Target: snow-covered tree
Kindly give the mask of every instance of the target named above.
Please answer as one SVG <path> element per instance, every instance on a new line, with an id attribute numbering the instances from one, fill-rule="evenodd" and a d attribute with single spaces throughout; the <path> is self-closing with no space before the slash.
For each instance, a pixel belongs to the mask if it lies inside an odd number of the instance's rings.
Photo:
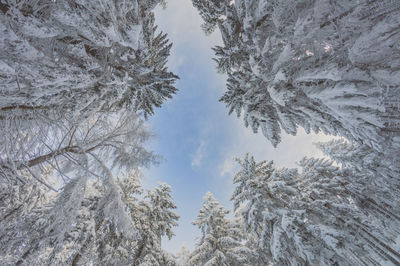
<path id="1" fill-rule="evenodd" d="M 40 170 L 49 165 L 66 181 L 70 179 L 65 166 L 81 167 L 83 162 L 88 165 L 105 161 L 111 157 L 110 166 L 130 166 L 144 162 L 153 156 L 134 144 L 138 139 L 146 136 L 135 131 L 142 126 L 135 125 L 138 121 L 137 112 L 142 113 L 146 117 L 154 112 L 154 107 L 160 107 L 164 100 L 171 97 L 177 90 L 172 86 L 178 77 L 168 71 L 165 67 L 171 46 L 165 33 L 156 33 L 153 10 L 156 5 L 162 1 L 155 0 L 149 1 L 77 1 L 73 2 L 53 1 L 5 1 L 0 2 L 0 30 L 2 34 L 0 64 L 3 73 L 0 77 L 0 176 L 1 180 L 20 179 L 21 171 L 26 171 L 38 181 L 45 184 L 40 176 Z M 79 158 L 88 154 L 90 158 Z"/>
<path id="2" fill-rule="evenodd" d="M 67 174 L 83 168 L 88 170 L 91 175 L 102 175 L 105 169 L 111 167 L 130 169 L 157 161 L 158 157 L 144 148 L 143 144 L 151 135 L 138 115 L 128 114 L 122 114 L 118 116 L 111 116 L 99 114 L 83 121 L 65 120 L 55 121 L 50 125 L 51 131 L 46 126 L 42 133 L 41 127 L 24 130 L 17 130 L 18 134 L 10 132 L 0 137 L 1 141 L 0 173 L 5 182 L 9 178 L 20 179 L 20 171 L 27 171 L 38 181 L 45 184 L 40 176 L 41 167 L 49 167 L 55 169 L 60 177 L 66 182 L 72 177 Z M 103 165 L 107 161 L 109 166 Z M 53 134 L 48 136 L 49 132 Z"/>
<path id="3" fill-rule="evenodd" d="M 325 154 L 329 156 L 338 163 L 342 165 L 343 171 L 347 176 L 351 176 L 350 182 L 348 182 L 347 187 L 358 207 L 371 216 L 376 217 L 385 222 L 385 227 L 394 229 L 388 231 L 388 236 L 399 234 L 394 232 L 399 231 L 400 224 L 400 213 L 397 211 L 400 207 L 400 191 L 399 167 L 385 160 L 383 154 L 375 152 L 366 145 L 360 145 L 342 140 L 334 140 L 324 143 L 318 143 L 317 145 Z"/>
<path id="4" fill-rule="evenodd" d="M 338 1 L 316 0 L 289 1 L 283 0 L 237 0 L 233 1 L 193 0 L 193 4 L 198 10 L 207 25 L 218 25 L 224 45 L 214 48 L 218 69 L 228 75 L 227 90 L 221 99 L 229 109 L 243 115 L 246 125 L 256 131 L 260 128 L 265 136 L 275 145 L 279 144 L 281 128 L 288 134 L 296 135 L 296 127 L 301 126 L 308 132 L 312 130 L 346 137 L 347 139 L 368 145 L 375 150 L 394 155 L 400 151 L 399 134 L 400 123 L 399 98 L 400 83 L 399 74 L 400 59 L 397 55 L 400 36 L 399 2 L 390 0 L 380 1 Z M 388 156 L 389 160 L 399 164 L 399 157 Z"/>
<path id="5" fill-rule="evenodd" d="M 193 6 L 197 8 L 200 14 L 204 20 L 204 24 L 202 26 L 203 30 L 207 33 L 211 33 L 220 24 L 221 18 L 225 13 L 225 6 L 227 2 L 227 1 L 212 0 L 208 1 L 200 0 L 192 0 Z"/>
<path id="6" fill-rule="evenodd" d="M 366 173 L 378 179 L 385 178 L 387 183 L 390 180 L 399 180 L 400 174 L 400 165 L 392 164 L 391 160 L 385 160 L 382 152 L 375 151 L 366 145 L 349 142 L 343 139 L 335 139 L 328 142 L 317 143 L 316 146 L 326 155 L 346 168 L 353 168 L 360 172 Z"/>
<path id="7" fill-rule="evenodd" d="M 167 222 L 166 209 L 161 207 L 162 214 L 155 217 L 139 220 L 147 223 L 139 225 L 133 217 L 148 216 L 148 213 L 132 214 L 143 209 L 129 208 L 129 205 L 154 207 L 150 212 L 158 213 L 151 198 L 138 205 L 139 200 L 131 195 L 140 194 L 140 186 L 129 175 L 119 181 L 113 177 L 122 169 L 129 172 L 158 161 L 158 157 L 144 148 L 143 144 L 151 136 L 140 115 L 146 117 L 176 92 L 174 84 L 178 77 L 165 68 L 171 46 L 165 34 L 156 32 L 153 10 L 162 0 L 139 1 L 135 0 L 63 1 L 11 1 L 5 0 L 0 2 L 0 31 L 1 37 L 0 74 L 0 196 L 2 200 L 0 207 L 1 224 L 0 237 L 0 264 L 68 265 L 127 265 L 137 261 L 136 252 L 143 238 L 142 230 L 149 224 L 160 227 L 162 222 L 167 223 L 154 234 L 172 236 L 171 226 L 178 217 L 169 217 L 174 221 Z M 160 265 L 166 265 L 174 259 L 164 251 Z M 164 205 L 173 200 L 165 193 L 159 196 Z M 168 190 L 165 185 L 161 190 Z"/>
<path id="8" fill-rule="evenodd" d="M 135 229 L 126 212 L 119 193 L 119 188 L 114 184 L 103 185 L 102 193 L 95 191 L 91 196 L 87 197 L 87 176 L 82 175 L 69 182 L 58 196 L 56 200 L 46 205 L 40 205 L 23 216 L 19 217 L 20 221 L 16 226 L 12 223 L 7 224 L 5 228 L 10 231 L 7 235 L 3 235 L 2 240 L 6 243 L 1 250 L 1 259 L 8 264 L 19 264 L 23 263 L 39 265 L 44 264 L 66 264 L 79 261 L 79 259 L 88 249 L 94 245 L 96 238 L 100 238 L 109 245 L 111 239 L 104 239 L 105 231 L 104 224 L 115 224 L 123 235 L 130 239 L 134 238 Z M 92 256 L 91 260 L 103 261 L 103 256 Z M 105 182 L 113 183 L 111 179 Z"/>
<path id="9" fill-rule="evenodd" d="M 399 264 L 400 253 L 396 251 L 395 244 L 396 239 L 399 235 L 398 222 L 394 217 L 384 217 L 376 209 L 366 208 L 357 202 L 360 197 L 352 191 L 359 181 L 359 177 L 346 170 L 341 169 L 324 159 L 304 159 L 299 163 L 302 168 L 301 174 L 295 169 L 278 169 L 271 163 L 264 162 L 256 163 L 253 158 L 246 157 L 239 161 L 241 169 L 235 177 L 234 182 L 237 186 L 232 198 L 243 219 L 244 228 L 248 235 L 249 243 L 260 256 L 254 265 L 264 265 L 271 263 L 278 265 L 330 265 L 334 264 L 343 265 L 353 265 L 390 263 Z"/>
<path id="10" fill-rule="evenodd" d="M 154 190 L 148 191 L 145 197 L 146 201 L 140 202 L 140 221 L 139 230 L 141 237 L 136 251 L 135 252 L 135 265 L 176 265 L 176 262 L 172 255 L 161 249 L 161 239 L 165 236 L 170 239 L 173 235 L 172 227 L 177 226 L 178 215 L 173 211 L 176 207 L 171 195 L 172 189 L 168 184 L 160 183 Z"/>
<path id="11" fill-rule="evenodd" d="M 139 200 L 141 192 L 139 178 L 140 172 L 132 172 L 117 180 L 111 179 L 101 181 L 89 180 L 84 176 L 72 180 L 65 186 L 55 201 L 49 201 L 45 204 L 40 204 L 20 214 L 17 218 L 2 220 L 0 259 L 1 264 L 24 264 L 85 265 L 89 264 L 102 265 L 176 265 L 175 259 L 161 248 L 161 236 L 166 235 L 172 237 L 173 233 L 171 227 L 176 225 L 177 215 L 170 210 L 174 204 L 169 194 L 170 190 L 168 185 L 162 184 L 153 191 L 149 192 L 149 197 L 145 200 Z"/>
<path id="12" fill-rule="evenodd" d="M 274 171 L 273 162 L 267 163 L 263 161 L 257 164 L 252 156 L 250 159 L 248 153 L 243 160 L 237 159 L 237 160 L 241 167 L 240 171 L 235 176 L 233 181 L 236 186 L 231 199 L 234 205 L 234 210 L 236 214 L 242 216 L 242 222 L 249 241 L 252 248 L 257 254 L 255 258 L 254 264 L 259 265 L 267 265 L 271 260 L 271 253 L 269 247 L 269 242 L 261 242 L 263 226 L 264 226 L 263 213 L 266 204 L 264 200 L 266 191 L 265 188 L 265 184 Z"/>
<path id="13" fill-rule="evenodd" d="M 192 223 L 200 228 L 202 234 L 197 244 L 195 249 L 191 255 L 188 264 L 189 265 L 250 265 L 251 257 L 255 254 L 242 243 L 243 238 L 241 230 L 230 220 L 225 217 L 230 212 L 223 208 L 210 192 L 207 192 L 203 199 L 204 201 L 201 210 L 199 211 L 198 218 Z"/>
<path id="14" fill-rule="evenodd" d="M 83 264 L 94 261 L 101 265 L 120 264 L 134 261 L 134 249 L 139 233 L 130 215 L 126 212 L 121 190 L 111 174 L 111 169 L 123 169 L 130 170 L 149 165 L 157 160 L 157 156 L 143 148 L 144 142 L 150 137 L 150 133 L 138 115 L 124 114 L 109 116 L 101 113 L 81 121 L 62 120 L 51 124 L 52 137 L 39 130 L 34 134 L 5 135 L 2 149 L 4 153 L 1 162 L 1 182 L 5 198 L 2 237 L 1 241 L 7 244 L 1 254 L 2 260 L 8 263 L 21 263 L 25 261 L 34 264 L 52 263 L 57 264 L 70 262 Z M 62 187 L 57 201 L 45 206 L 34 204 L 32 209 L 31 203 L 35 203 L 48 193 L 43 193 L 44 188 L 35 188 L 38 180 L 52 190 L 57 179 L 57 187 Z M 91 197 L 84 196 L 87 187 L 87 179 L 98 179 L 100 189 L 91 189 Z M 46 177 L 44 170 L 52 169 L 52 178 Z M 6 192 L 6 188 L 19 194 L 14 195 Z M 31 146 L 23 146 L 31 142 Z M 63 188 L 62 180 L 66 184 Z M 24 209 L 30 210 L 27 214 Z"/>
<path id="15" fill-rule="evenodd" d="M 15 248 L 20 251 L 26 244 L 24 243 L 27 239 L 24 234 L 23 225 L 27 223 L 27 217 L 29 217 L 30 213 L 37 213 L 37 209 L 52 202 L 55 196 L 54 193 L 49 193 L 49 189 L 39 183 L 34 181 L 32 176 L 28 173 L 24 172 L 24 179 L 28 182 L 22 182 L 18 180 L 10 180 L 10 182 L 0 182 L 0 196 L 1 200 L 0 207 L 0 244 L 1 248 L 0 255 L 0 264 L 9 265 L 15 258 L 11 251 Z M 50 182 L 49 177 L 51 175 L 51 171 L 43 172 L 42 173 L 42 178 Z M 17 241 L 18 245 L 14 245 Z"/>
<path id="16" fill-rule="evenodd" d="M 44 1 L 34 2 L 26 0 L 20 1 L 10 1 L 6 0 L 1 3 L 0 31 L 2 38 L 0 47 L 3 52 L 0 58 L 2 73 L 0 80 L 2 88 L 0 99 L 0 119 L 3 120 L 10 116 L 27 119 L 40 115 L 53 116 L 55 112 L 66 112 L 81 117 L 86 117 L 95 112 L 111 112 L 123 109 L 142 110 L 146 115 L 153 114 L 153 107 L 159 107 L 163 101 L 172 96 L 176 91 L 173 85 L 177 76 L 167 70 L 165 65 L 171 47 L 165 34 L 155 32 L 153 8 L 161 1 L 140 1 L 134 0 L 102 1 Z"/>
<path id="17" fill-rule="evenodd" d="M 180 266 L 186 266 L 188 265 L 191 252 L 183 242 L 181 249 L 176 255 L 177 261 L 177 265 Z"/>

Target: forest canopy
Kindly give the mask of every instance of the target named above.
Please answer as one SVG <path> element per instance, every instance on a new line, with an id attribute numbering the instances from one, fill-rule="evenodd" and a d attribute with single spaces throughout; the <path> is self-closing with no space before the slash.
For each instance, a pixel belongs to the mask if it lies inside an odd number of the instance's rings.
<path id="1" fill-rule="evenodd" d="M 275 148 L 282 140 L 282 134 L 297 135 L 299 129 L 335 136 L 331 141 L 315 143 L 325 158 L 302 158 L 295 168 L 278 167 L 274 161 L 256 161 L 250 153 L 236 159 L 237 171 L 233 176 L 232 211 L 224 208 L 211 192 L 207 192 L 193 225 L 201 231 L 193 251 L 185 247 L 177 254 L 167 253 L 161 239 L 172 239 L 179 217 L 172 187 L 162 182 L 152 189 L 145 189 L 141 182 L 146 178 L 141 168 L 159 164 L 163 157 L 148 149 L 147 143 L 154 135 L 145 121 L 178 92 L 178 75 L 169 71 L 167 65 L 172 48 L 168 35 L 157 28 L 154 9 L 159 5 L 174 13 L 163 0 L 38 0 L 0 0 L 0 187 L 0 264 L 5 265 L 230 265 L 400 265 L 400 2 L 395 0 L 372 1 L 280 0 L 191 0 L 204 23 L 201 27 L 206 35 L 216 32 L 222 37 L 222 44 L 213 48 L 216 72 L 227 76 L 226 87 L 220 99 L 230 113 L 236 113 L 254 133 L 260 131 Z"/>

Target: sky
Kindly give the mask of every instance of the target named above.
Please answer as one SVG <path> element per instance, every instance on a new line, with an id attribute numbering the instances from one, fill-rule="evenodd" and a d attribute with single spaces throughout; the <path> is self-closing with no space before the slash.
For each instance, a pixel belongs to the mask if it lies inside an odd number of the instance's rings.
<path id="1" fill-rule="evenodd" d="M 175 235 L 171 240 L 163 239 L 163 248 L 173 253 L 178 253 L 183 243 L 192 251 L 201 232 L 192 223 L 196 218 L 202 204 L 202 198 L 209 190 L 226 209 L 232 210 L 232 205 L 229 200 L 234 188 L 232 179 L 238 167 L 233 158 L 243 158 L 247 152 L 255 157 L 256 161 L 273 160 L 278 167 L 296 167 L 296 162 L 305 156 L 323 156 L 314 146 L 314 142 L 330 140 L 329 136 L 312 134 L 308 135 L 300 128 L 296 137 L 282 134 L 282 142 L 275 149 L 262 134 L 255 134 L 244 126 L 243 120 L 235 115 L 228 116 L 228 109 L 218 101 L 225 89 L 225 75 L 217 74 L 211 48 L 216 45 L 222 45 L 222 41 L 217 31 L 207 37 L 201 30 L 201 19 L 189 0 L 168 0 L 166 10 L 159 7 L 155 10 L 157 28 L 167 33 L 173 45 L 168 65 L 169 70 L 179 75 L 180 79 L 175 86 L 180 90 L 174 97 L 162 106 L 148 121 L 150 127 L 156 136 L 148 145 L 149 149 L 164 157 L 164 161 L 159 165 L 144 170 L 143 187 L 151 189 L 159 182 L 166 182 L 172 187 L 174 200 L 177 206 L 176 212 L 180 215 L 179 226 L 174 228 Z"/>

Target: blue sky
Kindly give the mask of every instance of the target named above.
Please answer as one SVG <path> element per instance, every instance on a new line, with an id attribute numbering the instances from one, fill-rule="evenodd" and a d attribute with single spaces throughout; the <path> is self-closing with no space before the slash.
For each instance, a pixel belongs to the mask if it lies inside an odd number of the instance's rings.
<path id="1" fill-rule="evenodd" d="M 148 145 L 150 149 L 163 156 L 165 160 L 162 164 L 144 170 L 143 184 L 145 188 L 152 188 L 159 182 L 166 182 L 172 186 L 174 199 L 178 207 L 177 211 L 180 216 L 179 227 L 175 228 L 175 236 L 171 241 L 163 240 L 163 248 L 171 252 L 176 253 L 184 243 L 193 251 L 196 237 L 200 235 L 200 231 L 190 223 L 196 218 L 202 203 L 202 199 L 207 191 L 211 191 L 224 207 L 231 210 L 230 196 L 233 190 L 232 178 L 237 168 L 233 158 L 242 157 L 248 152 L 255 156 L 256 160 L 274 160 L 278 166 L 295 167 L 295 162 L 300 160 L 304 156 L 322 156 L 311 143 L 318 141 L 329 140 L 327 136 L 311 134 L 307 136 L 301 129 L 296 137 L 284 135 L 281 142 L 276 149 L 260 134 L 253 134 L 250 129 L 245 128 L 241 118 L 234 116 L 228 116 L 226 107 L 218 101 L 225 88 L 225 76 L 216 73 L 211 47 L 222 43 L 217 33 L 207 36 L 200 30 L 201 19 L 191 4 L 191 0 L 168 0 L 167 9 L 156 8 L 156 23 L 162 31 L 168 33 L 170 39 L 173 43 L 172 53 L 169 59 L 169 69 L 179 75 L 180 79 L 177 85 L 179 92 L 150 118 L 148 122 L 156 137 Z"/>

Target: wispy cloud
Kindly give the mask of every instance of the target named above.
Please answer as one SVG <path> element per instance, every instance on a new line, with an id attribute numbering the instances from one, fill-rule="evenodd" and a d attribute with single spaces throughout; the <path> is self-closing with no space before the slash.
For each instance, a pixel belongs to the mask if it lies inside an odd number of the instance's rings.
<path id="1" fill-rule="evenodd" d="M 200 167 L 204 158 L 205 158 L 205 143 L 202 139 L 200 143 L 200 144 L 197 149 L 195 153 L 193 154 L 191 164 L 192 167 Z"/>
<path id="2" fill-rule="evenodd" d="M 168 37 L 173 44 L 170 57 L 168 61 L 168 66 L 170 70 L 178 74 L 180 74 L 181 67 L 183 67 L 188 59 L 182 52 L 188 49 L 196 53 L 201 53 L 201 56 L 199 56 L 198 61 L 211 58 L 214 54 L 210 48 L 223 42 L 220 35 L 217 31 L 206 37 L 200 26 L 203 22 L 197 10 L 192 6 L 192 2 L 189 0 L 169 0 L 165 11 L 160 5 L 155 9 L 156 17 L 156 24 L 159 25 L 159 29 L 168 32 Z"/>
<path id="3" fill-rule="evenodd" d="M 282 141 L 275 149 L 270 143 L 260 132 L 255 134 L 248 128 L 244 127 L 242 119 L 232 118 L 236 121 L 231 121 L 230 125 L 231 127 L 229 138 L 231 139 L 231 143 L 227 145 L 224 151 L 224 155 L 219 162 L 220 176 L 231 177 L 235 174 L 238 169 L 238 165 L 234 160 L 234 158 L 242 158 L 248 151 L 257 161 L 264 160 L 273 160 L 278 167 L 297 167 L 297 163 L 303 156 L 312 157 L 323 157 L 322 152 L 317 149 L 312 143 L 331 140 L 334 137 L 321 134 L 316 134 L 314 133 L 306 134 L 302 128 L 299 128 L 296 136 L 292 136 L 284 133 L 282 133 Z M 232 119 L 231 117 L 226 119 Z"/>
<path id="4" fill-rule="evenodd" d="M 208 49 L 216 43 L 220 41 L 221 38 L 219 33 L 212 34 L 206 38 L 199 38 L 199 36 L 203 36 L 205 35 L 200 26 L 203 22 L 197 10 L 192 5 L 191 0 L 175 0 L 173 1 L 168 1 L 167 7 L 164 11 L 160 6 L 156 8 L 156 24 L 161 26 L 159 27 L 164 29 L 163 25 L 167 25 L 169 38 L 175 42 L 180 44 L 199 45 L 206 47 Z"/>
<path id="5" fill-rule="evenodd" d="M 220 172 L 220 176 L 226 176 L 224 175 L 233 176 L 237 167 L 236 165 L 233 157 L 231 158 L 227 157 L 229 158 L 226 158 L 220 167 L 221 171 Z"/>

